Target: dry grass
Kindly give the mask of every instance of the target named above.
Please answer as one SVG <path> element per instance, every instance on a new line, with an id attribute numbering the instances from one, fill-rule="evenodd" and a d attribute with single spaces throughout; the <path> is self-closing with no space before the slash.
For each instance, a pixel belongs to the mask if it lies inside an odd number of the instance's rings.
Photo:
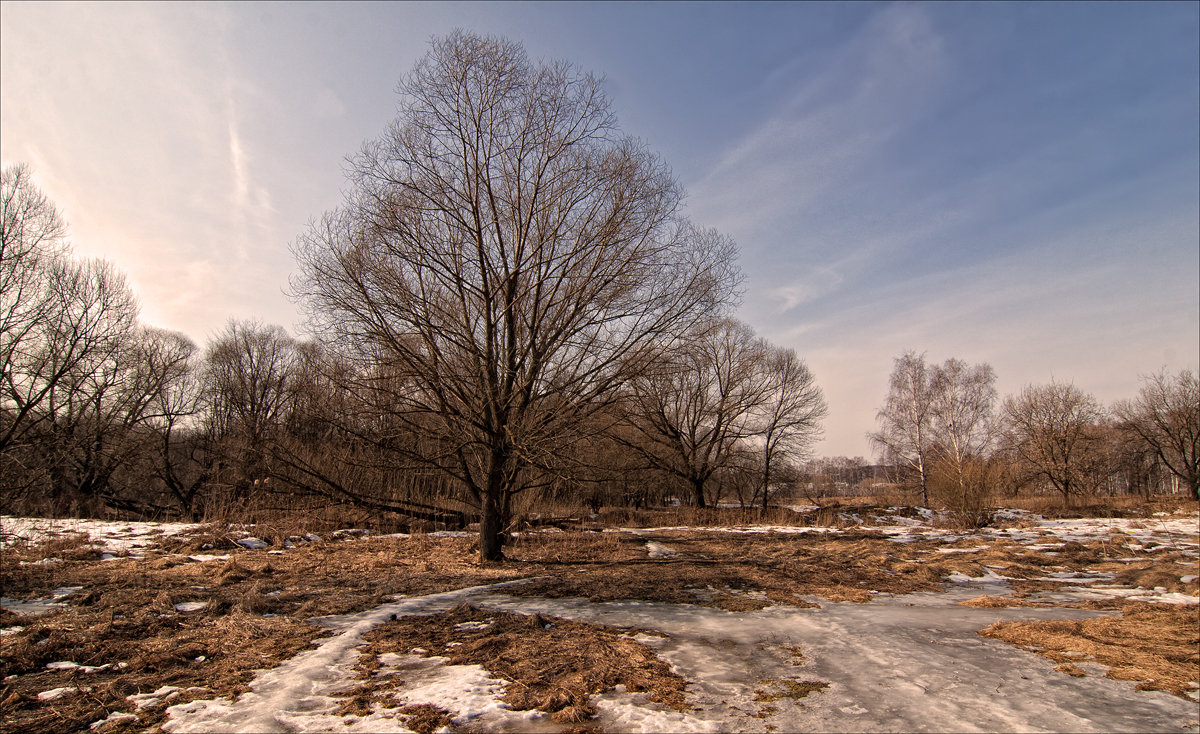
<path id="1" fill-rule="evenodd" d="M 315 543 L 274 555 L 262 550 L 227 549 L 228 561 L 194 562 L 175 554 L 147 553 L 145 557 L 98 561 L 99 552 L 89 546 L 21 546 L 5 549 L 0 566 L 0 582 L 7 597 L 46 598 L 57 587 L 82 586 L 83 590 L 62 599 L 68 607 L 33 618 L 2 612 L 0 625 L 22 625 L 26 629 L 4 637 L 0 658 L 0 678 L 19 676 L 0 687 L 0 715 L 10 731 L 75 732 L 115 711 L 134 711 L 139 721 L 105 726 L 104 731 L 143 730 L 160 722 L 168 702 L 136 711 L 127 696 L 169 685 L 207 689 L 180 694 L 169 705 L 197 698 L 240 695 L 257 669 L 272 667 L 302 650 L 322 631 L 304 620 L 316 616 L 351 613 L 380 605 L 391 594 L 424 594 L 519 577 L 522 571 L 474 565 L 469 540 L 454 538 L 387 540 Z M 37 701 L 36 693 L 64 686 L 90 687 L 92 691 L 49 702 Z M 47 670 L 46 664 L 60 660 L 95 666 L 112 662 L 115 667 L 89 674 L 68 670 Z M 174 605 L 194 600 L 208 603 L 201 611 L 179 612 Z M 34 565 L 48 551 L 63 562 Z M 176 540 L 166 540 L 173 549 L 181 546 Z M 180 550 L 191 551 L 189 540 Z"/>
<path id="2" fill-rule="evenodd" d="M 1126 604 L 1121 615 L 1082 620 L 1018 621 L 996 623 L 980 632 L 981 636 L 1005 641 L 1031 650 L 1061 665 L 1055 669 L 1077 677 L 1085 672 L 1074 664 L 1082 662 L 1094 662 L 1109 668 L 1107 677 L 1120 680 L 1139 681 L 1139 690 L 1163 690 L 1181 696 L 1190 690 L 1189 681 L 1195 681 L 1200 663 L 1200 621 L 1197 608 L 1193 606 L 1139 604 Z"/>
<path id="3" fill-rule="evenodd" d="M 830 683 L 822 681 L 791 679 L 765 679 L 759 681 L 759 685 L 766 687 L 756 689 L 754 700 L 760 702 L 774 702 L 785 698 L 799 701 L 812 693 L 821 691 L 829 687 Z"/>
<path id="4" fill-rule="evenodd" d="M 238 611 L 219 617 L 190 617 L 165 611 L 162 604 L 142 593 L 109 594 L 114 605 L 74 607 L 33 620 L 21 619 L 28 626 L 20 633 L 4 637 L 0 677 L 17 676 L 0 691 L 0 715 L 10 731 L 67 732 L 84 730 L 113 711 L 135 711 L 128 695 L 151 692 L 164 685 L 202 689 L 180 693 L 170 704 L 214 696 L 236 696 L 245 690 L 256 669 L 271 667 L 305 649 L 321 632 L 314 626 L 283 618 L 266 619 Z M 143 729 L 162 721 L 168 701 L 136 711 L 140 720 L 125 727 Z M 38 692 L 68 686 L 90 689 L 49 704 L 36 699 Z M 47 664 L 62 661 L 109 668 L 92 672 L 46 669 Z"/>
<path id="5" fill-rule="evenodd" d="M 579 724 L 591 719 L 597 712 L 589 697 L 623 684 L 629 692 L 647 692 L 651 701 L 679 710 L 689 710 L 684 694 L 686 683 L 658 658 L 651 648 L 633 639 L 628 630 L 549 617 L 498 612 L 463 605 L 437 615 L 409 616 L 385 623 L 365 636 L 370 644 L 364 649 L 360 670 L 376 701 L 382 698 L 380 691 L 387 681 L 377 681 L 378 657 L 385 653 L 407 654 L 418 648 L 427 656 L 446 656 L 453 665 L 478 665 L 507 682 L 503 700 L 515 710 L 536 709 L 550 714 L 553 721 L 563 724 Z"/>
<path id="6" fill-rule="evenodd" d="M 257 669 L 271 667 L 302 649 L 322 632 L 305 620 L 316 616 L 351 613 L 377 606 L 394 594 L 419 595 L 519 578 L 542 577 L 507 590 L 513 594 L 690 603 L 744 612 L 774 604 L 813 606 L 815 598 L 866 603 L 877 592 L 940 591 L 948 574 L 984 575 L 988 567 L 1015 580 L 1013 597 L 980 597 L 965 603 L 972 606 L 1025 606 L 1038 603 L 1033 592 L 1079 586 L 1056 580 L 1037 580 L 1055 571 L 1111 573 L 1116 577 L 1099 583 L 1199 594 L 1200 583 L 1179 578 L 1200 575 L 1200 564 L 1169 541 L 1129 549 L 1132 538 L 1118 534 L 1089 543 L 1062 543 L 1041 551 L 1008 541 L 985 542 L 973 537 L 952 543 L 930 540 L 898 544 L 867 528 L 833 534 L 731 533 L 712 531 L 644 531 L 643 535 L 573 531 L 521 535 L 506 549 L 511 563 L 480 566 L 472 538 L 410 537 L 304 543 L 281 554 L 240 548 L 227 528 L 210 525 L 189 539 L 165 538 L 143 557 L 100 561 L 100 551 L 71 533 L 36 546 L 18 542 L 0 552 L 0 584 L 9 598 L 47 598 L 57 587 L 80 586 L 84 589 L 63 599 L 69 607 L 34 619 L 0 611 L 0 626 L 25 625 L 24 631 L 2 638 L 0 677 L 19 676 L 0 687 L 0 713 L 7 731 L 78 731 L 112 711 L 133 711 L 127 696 L 169 685 L 206 689 L 178 694 L 171 704 L 202 697 L 238 695 Z M 1195 680 L 1197 625 L 1195 610 L 1168 613 L 1157 607 L 1127 611 L 1128 626 L 1111 633 L 1093 655 L 1113 673 L 1179 693 L 1180 681 Z M 523 693 L 509 688 L 514 702 L 552 709 L 565 725 L 587 725 L 590 710 L 583 694 L 556 698 L 548 687 Z M 553 641 L 540 655 L 548 657 L 575 644 L 552 637 L 569 629 L 586 639 L 618 646 L 632 641 L 555 623 L 551 630 L 510 630 L 518 650 Z M 104 731 L 143 730 L 157 725 L 168 702 L 139 711 L 137 722 L 107 725 Z M 47 663 L 66 660 L 82 664 L 125 663 L 125 668 L 88 673 L 45 669 Z M 303 535 L 304 527 L 279 521 L 272 529 L 254 531 L 278 548 L 289 535 Z M 441 728 L 446 712 L 413 710 L 409 727 Z M 52 702 L 38 702 L 35 693 L 62 686 L 91 688 Z M 347 700 L 348 713 L 369 710 L 375 692 L 365 689 Z M 1141 624 L 1166 631 L 1147 653 Z M 651 539 L 675 554 L 651 559 L 645 545 Z M 193 562 L 187 554 L 229 554 L 229 560 Z M 178 612 L 181 602 L 207 602 L 199 612 Z M 621 647 L 646 670 L 655 660 Z M 1079 604 L 1095 609 L 1122 605 L 1114 600 Z M 729 524 L 729 512 L 713 511 L 712 520 Z M 1092 619 L 1076 637 L 1093 639 Z M 577 685 L 610 684 L 584 675 Z M 1084 658 L 1068 655 L 1058 662 L 1067 667 Z M 1047 628 L 1071 641 L 1072 629 Z M 945 547 L 969 552 L 938 553 Z"/>
<path id="7" fill-rule="evenodd" d="M 958 605 L 970 607 L 985 608 L 1035 607 L 1041 605 L 1023 600 L 1006 597 L 1001 597 L 986 595 L 982 595 L 971 599 L 959 602 Z"/>
<path id="8" fill-rule="evenodd" d="M 593 601 L 636 599 L 674 603 L 687 603 L 743 611 L 779 604 L 801 607 L 815 606 L 806 596 L 818 596 L 834 601 L 869 602 L 873 592 L 941 591 L 940 581 L 958 567 L 954 560 L 915 563 L 932 545 L 925 543 L 898 544 L 868 532 L 850 532 L 834 536 L 763 533 L 756 534 L 692 531 L 660 531 L 637 536 L 620 532 L 541 535 L 512 549 L 513 557 L 551 573 L 553 577 L 514 587 L 510 593 L 535 596 L 585 597 Z M 650 559 L 644 545 L 649 539 L 667 546 L 676 555 Z"/>

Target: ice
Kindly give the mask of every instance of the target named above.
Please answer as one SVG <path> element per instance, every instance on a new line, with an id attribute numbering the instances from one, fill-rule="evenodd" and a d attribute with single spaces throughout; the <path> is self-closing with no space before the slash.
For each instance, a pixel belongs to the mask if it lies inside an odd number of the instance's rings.
<path id="1" fill-rule="evenodd" d="M 677 551 L 661 543 L 654 541 L 648 541 L 645 545 L 649 558 L 662 558 L 673 557 L 677 555 Z"/>
<path id="2" fill-rule="evenodd" d="M 268 548 L 269 544 L 259 538 L 253 537 L 247 537 L 233 541 L 246 549 L 256 550 Z"/>
<path id="3" fill-rule="evenodd" d="M 622 602 L 593 604 L 583 600 L 539 600 L 495 595 L 480 602 L 490 608 L 539 613 L 598 623 L 664 631 L 669 638 L 644 638 L 680 674 L 691 682 L 687 694 L 697 709 L 687 716 L 715 728 L 734 731 L 752 724 L 734 710 L 754 711 L 756 680 L 794 676 L 831 682 L 830 688 L 805 698 L 803 707 L 793 706 L 767 721 L 782 731 L 1171 731 L 1196 717 L 1192 705 L 1166 693 L 1134 691 L 1134 684 L 1100 677 L 1070 678 L 1054 671 L 1053 664 L 1013 646 L 980 637 L 976 631 L 1002 619 L 1083 619 L 1100 613 L 1060 608 L 985 609 L 956 605 L 980 592 L 953 588 L 948 592 L 896 596 L 880 594 L 872 604 L 823 602 L 820 609 L 798 609 L 780 606 L 743 614 L 686 605 Z M 798 669 L 782 654 L 768 655 L 766 651 L 798 645 L 808 661 Z M 702 724 L 675 721 L 657 726 L 658 730 L 699 729 Z M 603 728 L 638 728 L 630 720 L 622 720 Z"/>
<path id="4" fill-rule="evenodd" d="M 52 592 L 51 598 L 45 599 L 22 600 L 5 597 L 0 597 L 0 607 L 21 616 L 37 616 L 63 608 L 68 605 L 60 600 L 83 589 L 80 585 L 69 587 L 59 587 Z"/>

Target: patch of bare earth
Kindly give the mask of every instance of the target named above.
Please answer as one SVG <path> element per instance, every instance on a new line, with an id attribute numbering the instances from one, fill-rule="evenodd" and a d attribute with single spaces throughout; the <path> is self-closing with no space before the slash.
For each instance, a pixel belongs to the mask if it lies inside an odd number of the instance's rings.
<path id="1" fill-rule="evenodd" d="M 1109 667 L 1106 677 L 1137 682 L 1139 690 L 1161 690 L 1185 697 L 1200 668 L 1200 620 L 1196 606 L 1133 603 L 1124 605 L 1121 615 L 1082 620 L 1016 621 L 998 622 L 981 631 L 980 635 L 1018 645 L 1060 664 L 1055 670 L 1077 677 L 1087 674 L 1077 664 L 1087 662 Z"/>
<path id="2" fill-rule="evenodd" d="M 657 657 L 653 649 L 633 638 L 629 630 L 538 615 L 526 615 L 480 609 L 464 604 L 442 614 L 406 616 L 383 624 L 363 637 L 368 641 L 359 664 L 360 676 L 368 682 L 342 695 L 379 705 L 397 704 L 393 694 L 400 682 L 378 674 L 379 656 L 388 653 L 446 657 L 451 665 L 478 665 L 506 682 L 503 701 L 516 710 L 538 710 L 549 714 L 556 723 L 579 725 L 591 721 L 598 711 L 589 698 L 622 685 L 630 692 L 647 692 L 649 700 L 677 710 L 689 710 L 684 693 L 686 682 Z M 370 705 L 357 709 L 365 716 Z"/>

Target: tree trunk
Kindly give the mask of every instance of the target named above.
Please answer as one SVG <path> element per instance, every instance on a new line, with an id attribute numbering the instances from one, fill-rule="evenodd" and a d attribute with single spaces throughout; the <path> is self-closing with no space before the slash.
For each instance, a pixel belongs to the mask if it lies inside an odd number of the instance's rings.
<path id="1" fill-rule="evenodd" d="M 768 434 L 768 447 L 764 453 L 764 466 L 762 490 L 762 508 L 765 512 L 768 508 L 768 503 L 769 499 L 768 495 L 771 471 L 771 452 L 769 446 L 770 437 Z"/>
<path id="2" fill-rule="evenodd" d="M 480 559 L 482 563 L 493 562 L 500 562 L 504 560 L 502 548 L 503 544 L 502 531 L 503 526 L 502 497 L 502 490 L 497 482 L 493 482 L 494 486 L 488 486 L 484 499 L 483 510 L 480 522 Z"/>
<path id="3" fill-rule="evenodd" d="M 699 508 L 707 508 L 704 492 L 704 481 L 699 479 L 693 479 L 692 484 L 695 506 Z"/>

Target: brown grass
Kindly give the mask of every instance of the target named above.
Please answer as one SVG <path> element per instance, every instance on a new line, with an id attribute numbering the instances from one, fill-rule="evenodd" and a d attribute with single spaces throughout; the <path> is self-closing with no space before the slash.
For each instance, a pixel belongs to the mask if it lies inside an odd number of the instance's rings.
<path id="1" fill-rule="evenodd" d="M 143 594 L 130 593 L 114 607 L 74 607 L 32 620 L 21 618 L 27 629 L 4 638 L 0 677 L 19 676 L 0 691 L 0 714 L 10 731 L 68 732 L 88 729 L 88 725 L 114 711 L 135 711 L 127 695 L 151 692 L 164 685 L 204 688 L 180 694 L 170 704 L 182 703 L 195 698 L 240 695 L 257 669 L 273 666 L 303 650 L 322 631 L 311 625 L 283 618 L 264 619 L 239 611 L 220 617 L 188 617 L 167 612 Z M 89 687 L 88 693 L 50 702 L 37 701 L 36 693 L 63 686 Z M 136 726 L 143 729 L 161 721 L 167 702 L 140 710 Z M 47 663 L 67 660 L 84 665 L 115 664 L 107 669 L 90 673 L 77 670 L 47 670 Z M 112 611 L 119 606 L 127 613 Z"/>
<path id="2" fill-rule="evenodd" d="M 478 665 L 508 682 L 503 700 L 515 710 L 536 709 L 550 714 L 553 721 L 564 724 L 579 724 L 592 718 L 597 712 L 589 696 L 611 690 L 621 683 L 629 692 L 647 692 L 650 700 L 678 710 L 690 709 L 683 692 L 687 683 L 658 658 L 652 648 L 631 638 L 628 630 L 543 616 L 514 614 L 461 605 L 445 613 L 405 617 L 385 623 L 364 636 L 370 644 L 364 649 L 359 671 L 370 680 L 377 672 L 379 655 L 390 652 L 408 655 L 415 647 L 425 650 L 425 656 L 446 656 L 453 665 Z M 463 627 L 464 622 L 480 624 Z"/>
<path id="3" fill-rule="evenodd" d="M 1109 667 L 1107 677 L 1120 680 L 1139 681 L 1139 690 L 1165 690 L 1182 697 L 1190 689 L 1189 682 L 1195 680 L 1200 662 L 1200 620 L 1196 606 L 1137 604 L 1125 605 L 1121 616 L 1109 616 L 1085 620 L 1015 621 L 996 623 L 981 631 L 980 635 L 1018 645 L 1062 665 L 1055 669 L 1076 676 L 1084 672 L 1073 664 L 1086 661 Z"/>
<path id="4" fill-rule="evenodd" d="M 760 686 L 774 687 L 776 690 L 767 690 L 762 688 L 756 689 L 754 700 L 760 702 L 774 702 L 784 698 L 799 700 L 805 698 L 812 693 L 821 691 L 829 687 L 830 683 L 822 681 L 791 679 L 765 679 L 758 682 Z"/>
<path id="5" fill-rule="evenodd" d="M 1018 599 L 985 595 L 982 595 L 971 599 L 959 602 L 958 605 L 970 607 L 985 608 L 1033 607 L 1040 605 L 1033 603 Z"/>
<path id="6" fill-rule="evenodd" d="M 48 547 L 19 544 L 0 554 L 0 582 L 6 597 L 47 598 L 56 587 L 81 586 L 85 589 L 61 600 L 70 606 L 35 618 L 0 612 L 0 624 L 25 626 L 21 632 L 5 636 L 0 651 L 0 677 L 20 676 L 0 688 L 0 713 L 8 731 L 75 732 L 115 711 L 134 711 L 127 695 L 150 692 L 161 686 L 204 687 L 208 691 L 180 694 L 170 705 L 201 697 L 239 695 L 258 669 L 272 667 L 302 650 L 323 631 L 304 620 L 316 616 L 351 613 L 379 605 L 391 594 L 424 594 L 519 577 L 523 571 L 503 568 L 483 568 L 474 563 L 469 539 L 450 538 L 312 543 L 275 556 L 263 550 L 228 549 L 229 561 L 193 562 L 181 556 L 150 552 L 144 557 L 99 561 L 96 549 L 71 542 L 66 550 L 88 548 L 68 558 L 61 543 Z M 127 667 L 90 673 L 44 669 L 47 662 L 70 661 L 85 665 L 124 662 Z M 144 729 L 159 722 L 168 703 L 138 711 L 138 723 L 105 726 L 105 730 Z M 40 703 L 35 694 L 55 687 L 91 686 L 92 692 Z M 174 605 L 191 600 L 208 602 L 200 611 L 178 612 Z M 66 560 L 48 565 L 30 565 L 48 552 Z"/>
<path id="7" fill-rule="evenodd" d="M 814 604 L 803 597 L 818 596 L 834 601 L 869 602 L 873 592 L 941 591 L 940 581 L 958 567 L 956 561 L 939 559 L 930 563 L 915 563 L 932 545 L 925 543 L 898 544 L 868 532 L 849 532 L 833 536 L 765 533 L 757 534 L 693 531 L 659 531 L 638 536 L 622 533 L 587 533 L 538 536 L 512 549 L 512 556 L 550 572 L 554 576 L 512 588 L 510 594 L 558 597 L 582 596 L 596 602 L 629 599 L 695 604 L 742 612 L 777 604 L 811 608 Z M 677 553 L 667 558 L 648 558 L 645 540 L 657 540 Z"/>

